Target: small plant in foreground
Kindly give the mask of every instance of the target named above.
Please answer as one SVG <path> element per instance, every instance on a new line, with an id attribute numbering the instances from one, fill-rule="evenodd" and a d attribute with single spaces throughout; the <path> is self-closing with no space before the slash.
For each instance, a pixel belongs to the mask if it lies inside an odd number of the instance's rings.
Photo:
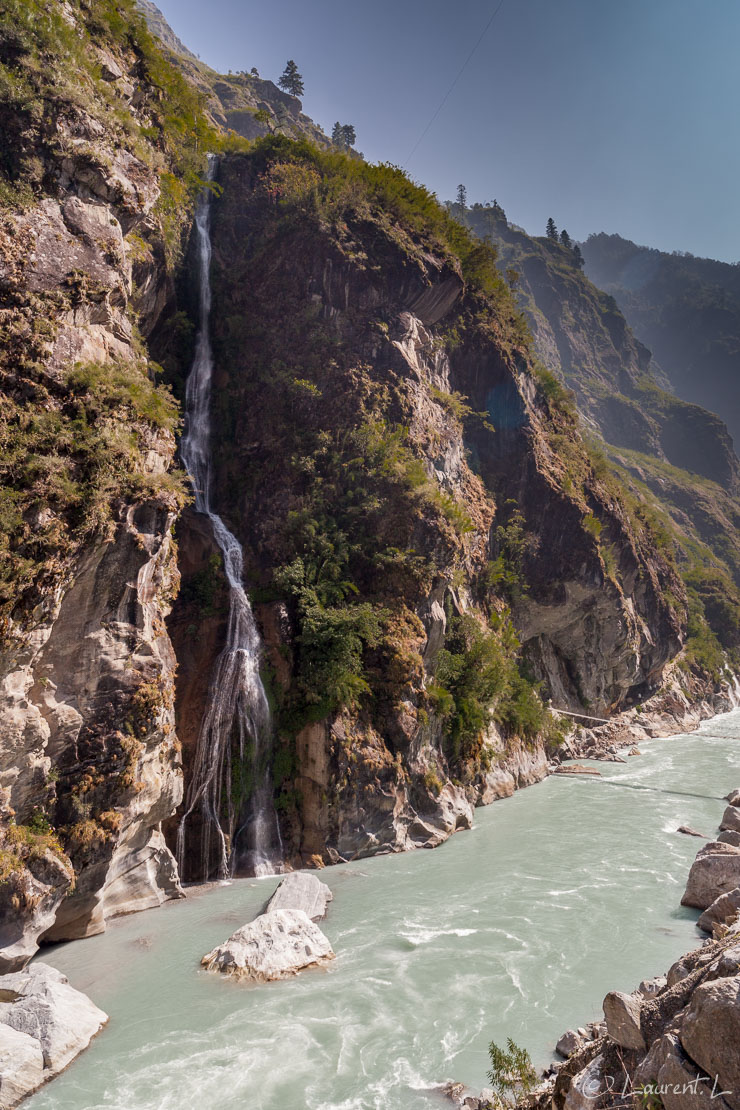
<path id="1" fill-rule="evenodd" d="M 513 1108 L 524 1098 L 530 1095 L 537 1085 L 538 1079 L 528 1051 L 517 1045 L 511 1038 L 507 1038 L 507 1048 L 502 1050 L 494 1041 L 489 1044 L 489 1053 L 491 1068 L 488 1073 L 488 1079 L 496 1094 L 500 1106 Z"/>

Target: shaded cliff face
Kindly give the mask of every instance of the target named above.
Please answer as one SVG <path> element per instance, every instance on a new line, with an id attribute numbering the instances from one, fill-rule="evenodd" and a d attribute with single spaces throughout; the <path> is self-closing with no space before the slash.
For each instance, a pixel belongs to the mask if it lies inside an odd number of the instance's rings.
<path id="1" fill-rule="evenodd" d="M 547 719 L 528 679 L 510 613 L 536 675 L 546 679 L 559 702 L 609 709 L 653 686 L 682 639 L 682 587 L 644 524 L 631 519 L 617 492 L 597 476 L 554 379 L 535 379 L 517 311 L 487 252 L 443 217 L 433 200 L 390 169 L 364 167 L 296 144 L 272 142 L 222 162 L 213 214 L 217 508 L 245 546 L 246 568 L 266 643 L 266 666 L 280 727 L 273 774 L 286 844 L 301 858 L 338 858 L 435 842 L 472 818 L 470 807 L 546 771 L 539 741 Z M 171 622 L 176 646 L 192 620 L 209 559 L 203 550 Z M 213 652 L 208 643 L 189 667 L 194 683 Z M 198 698 L 183 675 L 178 695 L 191 711 Z M 183 553 L 203 546 L 182 533 Z"/>
<path id="2" fill-rule="evenodd" d="M 740 363 L 740 273 L 738 266 L 678 253 L 670 254 L 638 245 L 617 235 L 591 235 L 582 246 L 588 276 L 598 285 L 612 294 L 637 336 L 650 347 L 680 397 L 720 414 L 730 430 L 736 445 L 740 442 L 740 387 L 737 380 Z"/>
<path id="3" fill-rule="evenodd" d="M 163 622 L 179 583 L 172 526 L 183 504 L 183 485 L 172 469 L 178 419 L 176 403 L 156 382 L 143 339 L 172 299 L 171 265 L 187 215 L 187 187 L 167 173 L 183 173 L 191 136 L 179 134 L 177 151 L 171 144 L 171 114 L 183 110 L 191 95 L 161 68 L 161 60 L 125 3 L 114 18 L 107 3 L 46 5 L 25 2 L 6 5 L 0 25 L 0 56 L 3 78 L 0 117 L 6 138 L 0 185 L 0 409 L 2 545 L 0 683 L 0 880 L 3 908 L 0 924 L 0 968 L 23 966 L 42 937 L 56 940 L 98 933 L 109 916 L 155 905 L 180 892 L 176 869 L 159 827 L 182 798 L 182 776 L 174 723 L 174 654 Z M 167 110 L 162 109 L 164 84 L 170 89 Z"/>
<path id="4" fill-rule="evenodd" d="M 577 266 L 573 252 L 559 243 L 529 236 L 500 218 L 492 221 L 473 209 L 468 216 L 478 233 L 490 233 L 500 250 L 501 264 L 516 271 L 515 288 L 530 323 L 539 357 L 575 391 L 583 417 L 597 426 L 602 436 L 611 444 L 652 456 L 717 483 L 733 494 L 739 489 L 740 467 L 726 427 L 720 418 L 695 404 L 689 404 L 673 395 L 661 369 L 654 364 L 651 351 L 636 338 L 614 299 L 590 282 Z M 662 370 L 669 374 L 671 366 L 663 361 Z"/>
<path id="5" fill-rule="evenodd" d="M 662 371 L 654 364 L 650 351 L 636 339 L 612 297 L 596 288 L 580 270 L 573 252 L 559 243 L 527 236 L 522 230 L 508 225 L 500 210 L 476 205 L 465 216 L 477 233 L 491 238 L 499 253 L 499 264 L 508 274 L 531 326 L 538 358 L 573 391 L 587 430 L 602 442 L 621 484 L 671 541 L 693 602 L 687 663 L 718 677 L 722 664 L 719 644 L 734 653 L 739 643 L 740 540 L 737 502 L 739 466 L 727 429 L 718 417 L 669 393 Z M 705 617 L 712 631 L 707 636 Z"/>

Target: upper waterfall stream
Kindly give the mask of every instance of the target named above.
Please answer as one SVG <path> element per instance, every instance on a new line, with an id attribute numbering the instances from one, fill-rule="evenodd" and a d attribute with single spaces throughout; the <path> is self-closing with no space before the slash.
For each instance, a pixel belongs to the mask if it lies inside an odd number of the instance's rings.
<path id="1" fill-rule="evenodd" d="M 182 874 L 188 818 L 199 805 L 203 815 L 202 872 L 207 876 L 211 857 L 211 835 L 217 836 L 218 873 L 224 877 L 234 870 L 258 875 L 274 873 L 282 857 L 279 828 L 273 805 L 271 782 L 267 758 L 272 729 L 269 705 L 259 673 L 261 645 L 251 606 L 243 585 L 243 555 L 242 546 L 212 507 L 211 440 L 211 403 L 213 360 L 210 334 L 211 292 L 211 238 L 210 234 L 211 190 L 207 187 L 199 203 L 195 223 L 198 258 L 199 322 L 193 365 L 186 384 L 185 426 L 180 455 L 192 483 L 196 510 L 208 516 L 221 553 L 229 591 L 229 609 L 226 643 L 214 666 L 183 815 L 178 832 L 176 857 Z M 235 803 L 232 790 L 232 762 L 235 758 L 252 766 L 252 788 L 245 815 Z M 216 162 L 209 157 L 209 183 L 213 178 Z M 222 813 L 225 798 L 228 814 Z"/>
<path id="2" fill-rule="evenodd" d="M 29 1101 L 29 1110 L 424 1110 L 448 1106 L 427 1088 L 450 1077 L 479 1089 L 486 1084 L 487 1044 L 510 1036 L 529 1049 L 537 1065 L 545 1065 L 560 1032 L 599 1016 L 602 999 L 609 989 L 633 990 L 642 978 L 662 973 L 678 956 L 699 942 L 695 912 L 679 906 L 688 871 L 701 840 L 676 833 L 682 823 L 714 835 L 725 805 L 721 797 L 740 783 L 740 709 L 706 723 L 698 735 L 651 741 L 625 764 L 598 763 L 605 781 L 558 775 L 477 812 L 474 830 L 457 834 L 436 851 L 378 857 L 325 869 L 321 874 L 336 896 L 322 925 L 338 956 L 330 967 L 281 982 L 248 987 L 199 970 L 200 957 L 263 908 L 278 879 L 242 880 L 209 889 L 154 911 L 111 922 L 103 935 L 40 952 L 111 1015 L 109 1025 L 70 1069 Z M 650 789 L 615 789 L 617 783 Z"/>

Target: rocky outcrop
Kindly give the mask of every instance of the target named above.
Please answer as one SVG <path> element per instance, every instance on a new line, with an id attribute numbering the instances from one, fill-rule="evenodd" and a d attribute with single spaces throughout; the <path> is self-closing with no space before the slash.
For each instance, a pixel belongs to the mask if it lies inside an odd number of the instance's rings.
<path id="1" fill-rule="evenodd" d="M 136 0 L 137 5 L 142 12 L 152 33 L 159 39 L 171 61 L 182 70 L 189 82 L 206 95 L 206 109 L 210 118 L 215 125 L 250 140 L 276 132 L 295 137 L 303 136 L 320 146 L 330 146 L 329 139 L 320 127 L 304 113 L 300 99 L 283 91 L 272 81 L 260 77 L 256 69 L 235 73 L 223 74 L 216 72 L 196 57 L 174 33 L 158 7 L 149 0 Z"/>
<path id="2" fill-rule="evenodd" d="M 294 866 L 437 844 L 472 823 L 472 809 L 545 776 L 548 762 L 544 742 L 504 716 L 464 745 L 437 702 L 438 669 L 452 650 L 468 652 L 474 629 L 505 628 L 509 605 L 527 658 L 561 705 L 589 697 L 597 710 L 617 707 L 630 691 L 652 686 L 681 640 L 681 614 L 665 598 L 683 593 L 669 566 L 599 481 L 587 458 L 571 416 L 546 402 L 516 338 L 500 342 L 476 323 L 485 299 L 465 277 L 460 259 L 368 202 L 345 204 L 343 223 L 305 208 L 310 191 L 332 168 L 275 140 L 257 156 L 227 158 L 219 166 L 220 197 L 213 203 L 213 338 L 224 433 L 214 439 L 219 511 L 245 548 L 245 575 L 259 597 L 256 609 L 274 682 L 279 734 L 275 754 L 282 835 Z M 309 587 L 321 597 L 327 622 L 365 620 L 367 604 L 384 615 L 384 630 L 374 648 L 358 639 L 371 699 L 355 698 L 343 712 L 314 683 L 333 651 L 309 662 Z M 178 713 L 189 762 L 192 724 L 202 716 L 203 683 L 219 641 L 194 645 L 187 632 L 197 614 L 191 601 L 206 569 L 202 536 L 180 531 L 183 565 L 192 564 L 170 626 L 186 665 L 178 684 Z M 343 538 L 332 543 L 339 592 L 313 580 L 317 529 Z M 619 554 L 615 574 L 608 573 L 595 534 L 603 526 Z M 261 320 L 260 333 L 246 345 L 232 342 L 235 321 Z M 564 442 L 578 465 L 580 485 L 568 487 L 559 453 Z M 304 368 L 281 383 L 262 372 L 271 364 Z M 268 255 L 255 255 L 257 229 L 276 245 Z M 340 485 L 334 469 L 340 462 L 353 479 Z M 298 333 L 284 326 L 299 314 L 306 324 Z M 358 505 L 350 504 L 355 483 L 366 491 Z M 446 333 L 460 327 L 461 343 L 447 344 Z M 509 547 L 519 527 L 524 535 L 515 555 Z"/>
<path id="3" fill-rule="evenodd" d="M 201 962 L 208 971 L 217 971 L 239 980 L 269 981 L 287 978 L 307 967 L 325 965 L 335 956 L 328 940 L 302 909 L 276 909 L 265 913 L 235 932 L 226 942 L 205 955 Z"/>
<path id="4" fill-rule="evenodd" d="M 684 894 L 681 901 L 684 905 L 706 910 L 721 896 L 727 894 L 740 885 L 740 848 L 717 841 L 711 841 L 700 850 L 691 869 Z"/>
<path id="5" fill-rule="evenodd" d="M 604 1000 L 605 1025 L 590 1042 L 581 1041 L 572 1031 L 560 1039 L 567 1059 L 536 1093 L 534 1104 L 542 1110 L 581 1110 L 594 1105 L 604 1109 L 623 1106 L 625 1098 L 659 1099 L 666 1110 L 738 1110 L 740 1023 L 740 922 L 736 889 L 721 896 L 698 922 L 705 928 L 715 930 L 715 938 L 677 960 L 665 976 L 641 983 L 634 993 L 611 992 Z M 714 855 L 727 859 L 726 853 L 716 853 L 716 843 L 701 848 L 693 869 Z M 702 875 L 702 890 L 696 899 L 704 902 L 709 885 L 706 875 Z M 722 884 L 722 873 L 710 876 L 719 889 Z"/>
<path id="6" fill-rule="evenodd" d="M 8 1110 L 37 1088 L 66 1068 L 77 1055 L 86 1048 L 108 1019 L 85 995 L 71 987 L 66 977 L 50 966 L 36 962 L 23 972 L 0 976 L 0 1108 Z"/>
<path id="7" fill-rule="evenodd" d="M 510 280 L 533 333 L 536 350 L 544 365 L 573 392 L 589 432 L 600 437 L 605 462 L 612 461 L 645 520 L 656 512 L 677 540 L 678 564 L 699 596 L 705 618 L 725 649 L 735 647 L 737 640 L 736 613 L 740 607 L 740 541 L 735 504 L 740 478 L 740 466 L 725 424 L 715 413 L 727 414 L 725 406 L 713 404 L 702 410 L 669 392 L 673 364 L 660 359 L 662 370 L 652 359 L 639 326 L 634 335 L 619 306 L 635 328 L 632 298 L 640 299 L 644 293 L 641 279 L 618 307 L 607 284 L 597 288 L 581 271 L 581 260 L 572 247 L 546 238 L 533 237 L 508 222 L 499 206 L 475 206 L 465 214 L 470 226 L 497 245 L 501 270 Z M 655 251 L 643 276 L 649 278 L 655 267 L 682 267 L 684 263 Z M 584 250 L 608 255 L 616 237 L 592 236 Z M 715 685 L 722 663 L 709 664 L 706 655 L 692 671 L 710 671 Z M 733 268 L 695 259 L 690 265 L 722 269 L 728 277 Z M 649 252 L 619 239 L 622 248 L 644 256 Z M 704 377 L 696 393 L 677 392 L 692 401 L 700 400 Z M 729 397 L 733 389 L 729 367 L 725 376 L 725 395 Z M 685 356 L 685 343 L 675 351 L 679 364 Z M 676 316 L 674 329 L 681 332 L 687 324 Z M 714 289 L 708 295 L 726 303 L 726 297 Z M 690 296 L 681 302 L 682 310 L 693 302 Z M 555 660 L 544 658 L 551 672 Z"/>
<path id="8" fill-rule="evenodd" d="M 676 664 L 671 664 L 665 669 L 659 691 L 638 705 L 615 715 L 607 724 L 595 727 L 579 727 L 567 739 L 560 753 L 576 757 L 601 758 L 604 754 L 644 740 L 695 731 L 702 722 L 738 706 L 737 682 L 725 680 L 716 685 L 713 681 L 693 675 Z"/>
<path id="9" fill-rule="evenodd" d="M 80 54 L 58 53 L 56 20 L 34 26 L 47 66 L 26 70 L 38 102 L 18 134 L 0 227 L 0 401 L 3 413 L 3 503 L 17 507 L 8 522 L 0 603 L 0 786 L 6 799 L 0 967 L 10 969 L 29 960 L 39 940 L 87 936 L 104 928 L 106 917 L 156 905 L 181 893 L 174 860 L 163 839 L 160 824 L 180 802 L 182 782 L 173 708 L 175 660 L 164 622 L 179 581 L 171 529 L 183 499 L 180 485 L 172 475 L 177 417 L 174 402 L 155 382 L 141 335 L 156 326 L 173 287 L 157 204 L 165 159 L 139 136 L 139 128 L 154 125 L 158 96 L 130 39 L 111 30 L 104 43 L 88 38 L 89 10 L 67 4 L 64 17 L 86 47 Z M 20 122 L 6 104 L 2 124 L 13 135 Z M 88 89 L 86 96 L 67 100 L 72 87 Z M 25 47 L 19 47 L 18 66 L 26 66 Z"/>

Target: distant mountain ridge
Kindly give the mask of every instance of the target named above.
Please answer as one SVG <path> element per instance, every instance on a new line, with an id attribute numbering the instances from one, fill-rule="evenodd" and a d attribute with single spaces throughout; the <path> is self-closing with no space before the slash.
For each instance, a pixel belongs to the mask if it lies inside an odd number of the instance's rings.
<path id="1" fill-rule="evenodd" d="M 613 296 L 637 337 L 652 350 L 658 363 L 669 375 L 674 390 L 681 398 L 701 405 L 719 414 L 728 426 L 736 445 L 740 444 L 740 266 L 680 253 L 670 254 L 636 244 L 620 236 L 600 233 L 589 237 L 582 247 L 587 273 L 593 282 Z"/>
<path id="2" fill-rule="evenodd" d="M 639 500 L 647 499 L 677 538 L 683 572 L 700 597 L 713 628 L 728 647 L 740 643 L 740 515 L 737 504 L 740 468 L 729 433 L 720 417 L 671 393 L 668 378 L 674 377 L 672 364 L 657 365 L 648 349 L 633 333 L 614 296 L 599 289 L 580 269 L 575 253 L 558 241 L 532 236 L 508 222 L 500 207 L 475 205 L 465 211 L 465 220 L 474 232 L 497 246 L 500 268 L 514 288 L 533 335 L 537 354 L 546 368 L 573 391 L 584 426 L 599 439 L 622 480 Z"/>

